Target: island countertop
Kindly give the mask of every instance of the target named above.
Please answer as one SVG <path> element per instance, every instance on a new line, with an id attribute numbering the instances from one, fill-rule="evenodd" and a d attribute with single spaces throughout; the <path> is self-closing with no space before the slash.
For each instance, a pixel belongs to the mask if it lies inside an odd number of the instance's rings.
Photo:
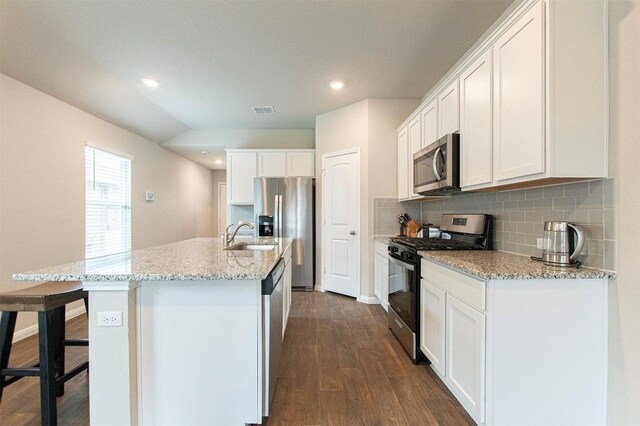
<path id="1" fill-rule="evenodd" d="M 423 259 L 437 263 L 486 280 L 541 279 L 582 279 L 615 278 L 615 272 L 585 267 L 575 268 L 562 268 L 546 266 L 541 262 L 537 262 L 527 256 L 491 250 L 451 250 L 449 251 L 418 251 Z"/>
<path id="2" fill-rule="evenodd" d="M 293 241 L 289 238 L 261 238 L 257 240 L 242 240 L 242 242 L 251 242 L 265 244 L 277 244 L 274 250 L 223 250 L 221 238 L 196 238 L 134 251 L 127 253 L 80 261 L 59 266 L 40 269 L 35 271 L 13 274 L 14 280 L 31 281 L 181 281 L 206 280 L 262 280 L 267 276 Z"/>

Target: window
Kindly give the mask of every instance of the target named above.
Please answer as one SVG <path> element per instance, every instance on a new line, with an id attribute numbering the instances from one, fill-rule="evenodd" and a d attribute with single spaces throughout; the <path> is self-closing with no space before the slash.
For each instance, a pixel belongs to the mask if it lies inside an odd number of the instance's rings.
<path id="1" fill-rule="evenodd" d="M 85 258 L 88 259 L 130 251 L 131 245 L 131 159 L 97 149 L 86 145 L 85 152 L 86 189 L 85 194 L 85 231 L 86 235 L 85 248 Z"/>

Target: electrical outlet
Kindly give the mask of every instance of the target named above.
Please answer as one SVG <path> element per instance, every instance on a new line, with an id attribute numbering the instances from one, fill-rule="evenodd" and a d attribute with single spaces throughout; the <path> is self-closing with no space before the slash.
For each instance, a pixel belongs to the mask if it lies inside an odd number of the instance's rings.
<path id="1" fill-rule="evenodd" d="M 154 192 L 150 191 L 147 191 L 145 196 L 145 200 L 148 201 L 154 201 Z"/>
<path id="2" fill-rule="evenodd" d="M 542 249 L 543 247 L 543 239 L 541 238 L 537 238 L 536 242 L 537 248 L 538 249 Z"/>
<path id="3" fill-rule="evenodd" d="M 122 327 L 122 312 L 98 312 L 98 327 Z"/>

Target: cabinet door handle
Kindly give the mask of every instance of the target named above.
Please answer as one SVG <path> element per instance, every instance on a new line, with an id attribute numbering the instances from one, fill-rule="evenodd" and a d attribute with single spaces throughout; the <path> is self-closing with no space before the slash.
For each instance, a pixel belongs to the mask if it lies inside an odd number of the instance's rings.
<path id="1" fill-rule="evenodd" d="M 351 230 L 353 231 L 350 231 L 350 235 L 356 235 L 356 231 L 355 230 Z"/>

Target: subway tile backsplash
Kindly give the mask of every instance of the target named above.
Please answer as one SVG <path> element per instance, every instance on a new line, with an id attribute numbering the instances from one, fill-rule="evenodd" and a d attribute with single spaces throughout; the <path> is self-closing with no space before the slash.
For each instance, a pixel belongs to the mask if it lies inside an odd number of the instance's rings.
<path id="1" fill-rule="evenodd" d="M 613 180 L 608 179 L 595 181 L 491 193 L 480 193 L 459 194 L 452 197 L 433 201 L 398 203 L 396 199 L 386 198 L 374 199 L 374 232 L 379 235 L 396 233 L 399 229 L 396 218 L 399 213 L 405 211 L 413 218 L 422 223 L 432 223 L 439 225 L 441 214 L 446 213 L 486 213 L 494 215 L 494 245 L 497 250 L 526 255 L 541 255 L 540 250 L 536 248 L 537 239 L 542 238 L 544 221 L 563 220 L 574 222 L 582 226 L 587 237 L 581 260 L 585 266 L 615 270 L 615 207 Z"/>

